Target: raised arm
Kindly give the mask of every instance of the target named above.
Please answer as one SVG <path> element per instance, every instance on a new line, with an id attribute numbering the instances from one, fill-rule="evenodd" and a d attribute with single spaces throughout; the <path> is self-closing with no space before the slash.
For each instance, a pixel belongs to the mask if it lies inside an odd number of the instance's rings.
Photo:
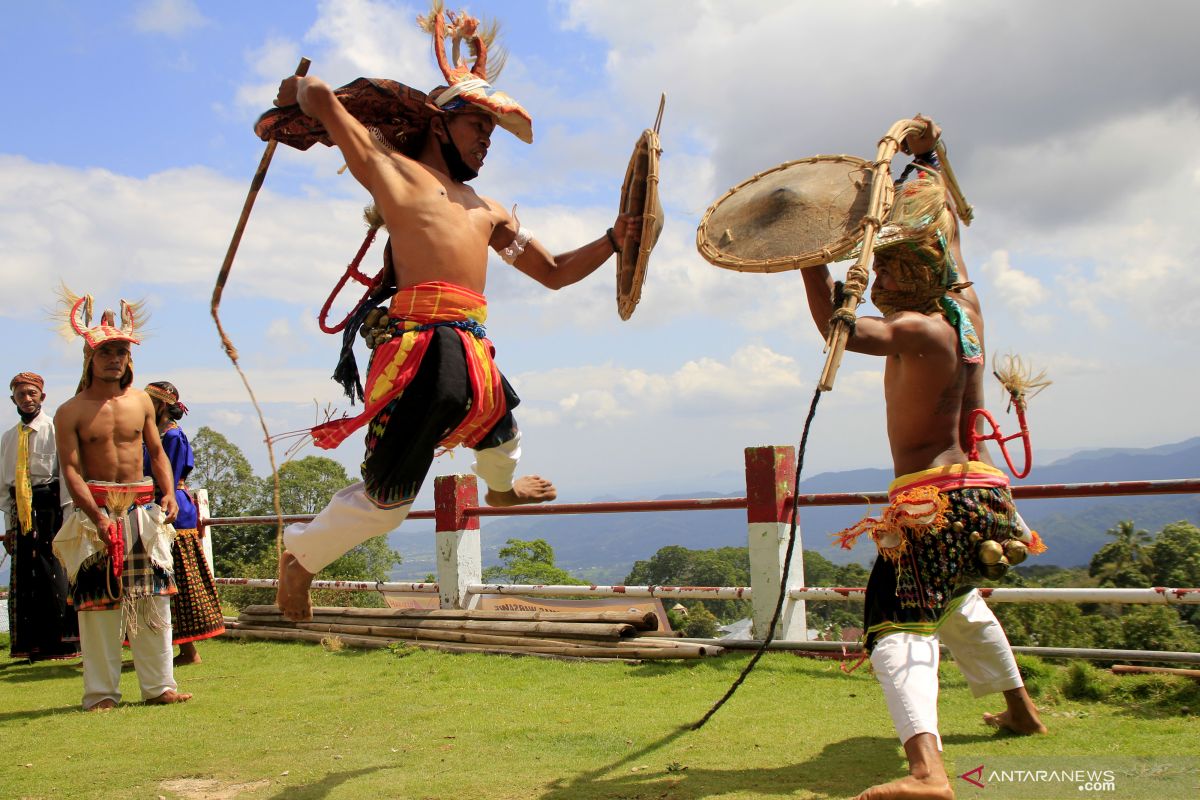
<path id="1" fill-rule="evenodd" d="M 341 152 L 353 176 L 369 191 L 373 192 L 374 185 L 378 178 L 380 162 L 387 158 L 387 154 L 367 129 L 345 109 L 332 90 L 325 82 L 315 77 L 288 76 L 280 85 L 274 104 L 281 107 L 298 103 L 303 113 L 320 121 Z"/>
<path id="2" fill-rule="evenodd" d="M 853 352 L 879 356 L 894 355 L 920 350 L 931 334 L 931 323 L 926 316 L 912 312 L 900 312 L 884 318 L 865 316 L 857 318 L 854 329 L 847 341 L 846 349 Z M 833 300 L 834 283 L 826 265 L 821 265 L 801 270 L 811 316 L 817 329 L 824 338 L 827 334 L 830 320 L 835 308 Z"/>
<path id="3" fill-rule="evenodd" d="M 143 443 L 149 458 L 151 470 L 155 484 L 162 496 L 159 504 L 164 513 L 166 522 L 173 522 L 178 513 L 178 507 L 175 495 L 175 486 L 171 465 L 162 446 L 155 419 L 153 405 L 148 395 L 144 395 Z"/>
<path id="4" fill-rule="evenodd" d="M 622 249 L 639 246 L 641 218 L 622 214 L 616 218 L 610 233 L 606 232 L 595 240 L 569 252 L 553 255 L 536 239 L 531 238 L 524 245 L 524 249 L 511 263 L 519 270 L 548 288 L 556 290 L 583 280 Z M 493 201 L 487 200 L 503 220 L 494 230 L 490 243 L 495 250 L 503 255 L 506 248 L 519 247 L 517 222 Z"/>

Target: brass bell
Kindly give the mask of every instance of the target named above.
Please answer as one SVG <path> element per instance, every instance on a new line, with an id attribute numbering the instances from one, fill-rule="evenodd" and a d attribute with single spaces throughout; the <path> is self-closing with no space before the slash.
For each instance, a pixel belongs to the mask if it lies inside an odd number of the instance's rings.
<path id="1" fill-rule="evenodd" d="M 998 564 L 1004 558 L 1004 549 L 999 543 L 993 540 L 987 540 L 979 543 L 978 554 L 979 561 L 986 566 Z"/>
<path id="2" fill-rule="evenodd" d="M 1028 550 L 1025 544 L 1016 539 L 1012 539 L 1005 543 L 1003 548 L 1005 557 L 1008 562 L 1014 566 L 1021 563 L 1026 560 L 1028 554 Z"/>

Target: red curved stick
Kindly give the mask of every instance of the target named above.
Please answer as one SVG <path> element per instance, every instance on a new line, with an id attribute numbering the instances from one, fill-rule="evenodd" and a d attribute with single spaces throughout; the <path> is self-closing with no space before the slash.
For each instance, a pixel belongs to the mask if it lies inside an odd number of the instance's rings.
<path id="1" fill-rule="evenodd" d="M 384 269 L 372 278 L 370 278 L 358 270 L 358 266 L 375 238 L 377 228 L 371 228 L 355 256 L 323 305 L 318 318 L 319 327 L 324 333 L 333 334 L 342 331 L 353 314 L 380 284 Z M 327 325 L 326 321 L 333 302 L 350 278 L 367 287 L 363 295 L 342 321 L 332 327 Z"/>
<path id="2" fill-rule="evenodd" d="M 978 460 L 978 446 L 980 441 L 995 440 L 1010 471 L 1016 478 L 1021 479 L 1027 476 L 1032 466 L 1032 453 L 1030 436 L 1025 417 L 1023 403 L 1015 403 L 1020 428 L 1020 432 L 1004 438 L 994 417 L 985 408 L 977 408 L 970 412 L 968 419 L 968 425 L 971 431 L 971 445 L 968 457 L 972 460 Z M 1007 442 L 1017 438 L 1022 438 L 1025 454 L 1025 469 L 1019 472 L 1015 467 L 1006 446 Z M 993 433 L 984 435 L 976 432 L 976 423 L 980 415 L 990 423 Z"/>

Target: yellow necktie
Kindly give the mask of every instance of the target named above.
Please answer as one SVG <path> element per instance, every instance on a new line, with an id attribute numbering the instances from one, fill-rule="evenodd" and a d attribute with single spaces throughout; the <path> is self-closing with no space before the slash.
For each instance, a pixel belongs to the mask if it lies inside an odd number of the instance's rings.
<path id="1" fill-rule="evenodd" d="M 29 472 L 30 456 L 29 440 L 32 429 L 26 425 L 22 423 L 19 430 L 19 438 L 16 462 L 15 487 L 15 497 L 19 520 L 20 532 L 29 533 L 32 529 L 32 489 Z"/>

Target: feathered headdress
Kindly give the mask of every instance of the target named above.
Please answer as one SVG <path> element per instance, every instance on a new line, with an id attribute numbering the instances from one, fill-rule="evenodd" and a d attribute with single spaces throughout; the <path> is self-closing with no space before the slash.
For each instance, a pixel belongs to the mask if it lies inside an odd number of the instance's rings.
<path id="1" fill-rule="evenodd" d="M 141 340 L 136 333 L 138 328 L 143 327 L 148 318 L 144 301 L 132 302 L 120 299 L 120 328 L 116 322 L 116 315 L 112 309 L 104 310 L 98 325 L 92 326 L 94 299 L 90 294 L 80 296 L 75 294 L 64 284 L 60 284 L 59 293 L 61 310 L 56 314 L 61 323 L 62 332 L 67 338 L 78 336 L 83 338 L 86 346 L 93 349 L 108 341 L 124 341 L 140 345 Z"/>
<path id="2" fill-rule="evenodd" d="M 120 299 L 120 327 L 114 310 L 107 309 L 102 313 L 99 324 L 92 326 L 94 300 L 90 294 L 76 295 L 64 283 L 59 286 L 60 309 L 55 315 L 59 321 L 61 333 L 68 338 L 78 336 L 84 340 L 84 364 L 79 390 L 88 385 L 90 365 L 95 349 L 108 342 L 121 341 L 137 344 L 142 342 L 136 331 L 145 325 L 148 318 L 144 301 L 132 302 Z M 132 360 L 127 375 L 122 384 L 132 380 Z"/>
<path id="3" fill-rule="evenodd" d="M 507 54 L 495 47 L 491 69 L 488 64 L 488 48 L 494 46 L 499 27 L 495 21 L 481 28 L 480 20 L 463 12 L 446 11 L 442 0 L 435 0 L 428 16 L 418 16 L 417 21 L 421 28 L 433 37 L 434 53 L 448 86 L 430 93 L 430 100 L 435 107 L 444 111 L 451 111 L 472 105 L 495 116 L 499 125 L 527 143 L 532 143 L 532 119 L 528 112 L 507 94 L 494 88 L 491 83 L 499 76 Z M 468 68 L 465 58 L 459 57 L 464 40 L 475 62 Z M 452 42 L 451 57 L 447 58 L 445 44 L 447 36 Z"/>

